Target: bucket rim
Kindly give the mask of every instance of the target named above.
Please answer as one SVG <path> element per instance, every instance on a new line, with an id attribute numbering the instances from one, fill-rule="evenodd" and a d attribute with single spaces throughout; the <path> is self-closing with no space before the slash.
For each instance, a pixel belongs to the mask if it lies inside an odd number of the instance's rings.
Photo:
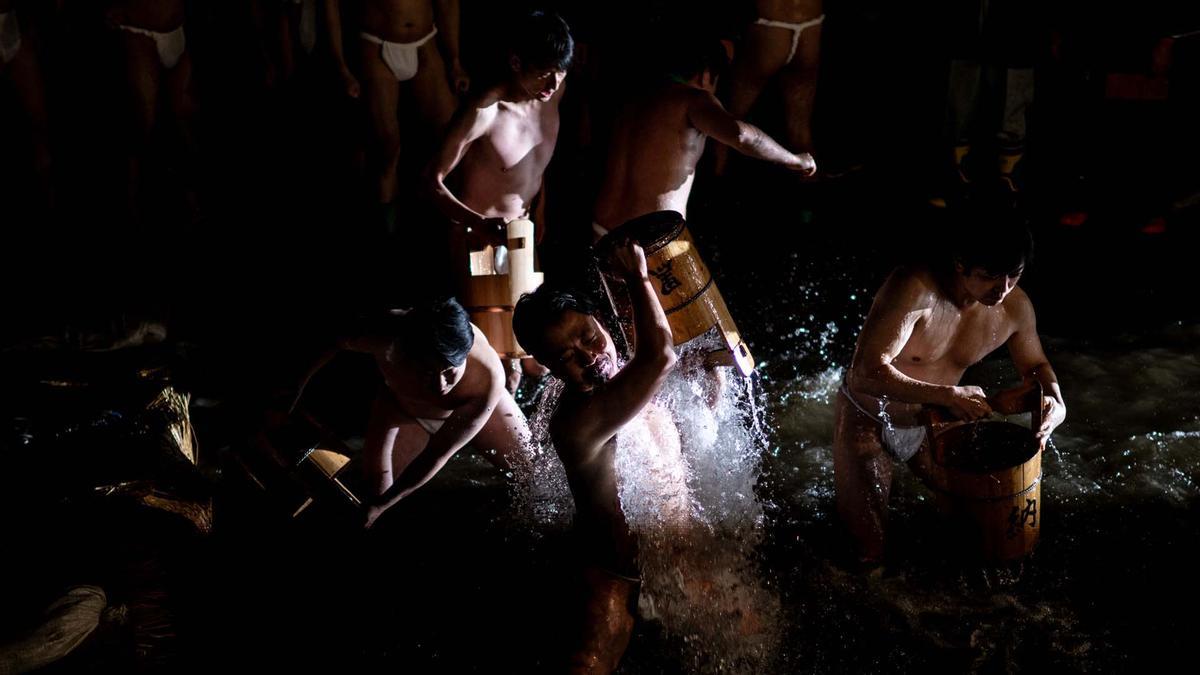
<path id="1" fill-rule="evenodd" d="M 680 212 L 671 210 L 663 210 L 645 214 L 632 219 L 613 229 L 594 245 L 598 256 L 605 257 L 621 242 L 627 238 L 637 241 L 643 248 L 646 255 L 650 256 L 678 238 L 686 226 L 686 221 Z"/>

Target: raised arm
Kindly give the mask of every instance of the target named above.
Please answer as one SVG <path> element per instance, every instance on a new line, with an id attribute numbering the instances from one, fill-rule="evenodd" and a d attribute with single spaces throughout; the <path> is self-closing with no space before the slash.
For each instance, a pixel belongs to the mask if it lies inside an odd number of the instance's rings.
<path id="1" fill-rule="evenodd" d="M 1045 354 L 1036 329 L 1036 318 L 1032 303 L 1018 286 L 1005 304 L 1010 306 L 1016 323 L 1016 330 L 1007 342 L 1013 362 L 1027 388 L 1035 382 L 1042 384 L 1043 398 L 1040 403 L 1042 410 L 1042 426 L 1034 432 L 1039 440 L 1044 440 L 1065 420 L 1066 406 L 1055 374 Z"/>
<path id="2" fill-rule="evenodd" d="M 577 436 L 585 447 L 599 448 L 633 418 L 651 401 L 674 366 L 677 358 L 673 349 L 673 336 L 668 321 L 649 278 L 643 249 L 635 243 L 628 243 L 614 251 L 614 264 L 625 278 L 632 304 L 636 347 L 630 362 L 607 383 L 592 394 L 575 417 L 578 421 Z"/>
<path id="3" fill-rule="evenodd" d="M 786 149 L 758 127 L 735 118 L 725 109 L 714 95 L 706 91 L 697 91 L 687 109 L 690 123 L 704 134 L 748 156 L 782 165 L 790 169 L 801 171 L 809 176 L 816 172 L 816 163 L 808 152 L 798 155 Z"/>
<path id="4" fill-rule="evenodd" d="M 906 403 L 944 406 L 960 418 L 976 419 L 991 413 L 982 390 L 978 388 L 936 384 L 912 378 L 897 369 L 894 364 L 930 305 L 930 291 L 914 275 L 896 271 L 891 275 L 877 294 L 860 335 L 848 383 L 853 391 Z"/>

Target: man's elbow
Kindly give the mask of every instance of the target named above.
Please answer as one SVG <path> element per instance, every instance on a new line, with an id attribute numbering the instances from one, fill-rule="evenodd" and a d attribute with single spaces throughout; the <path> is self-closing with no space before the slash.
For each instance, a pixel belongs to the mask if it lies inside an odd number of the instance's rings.
<path id="1" fill-rule="evenodd" d="M 753 128 L 746 124 L 739 122 L 737 131 L 734 140 L 734 147 L 740 152 L 744 154 L 752 154 L 757 146 L 759 137 L 755 132 Z"/>
<path id="2" fill-rule="evenodd" d="M 673 369 L 678 359 L 676 354 L 669 343 L 655 352 L 655 365 L 659 367 L 664 373 Z"/>
<path id="3" fill-rule="evenodd" d="M 881 380 L 885 366 L 881 364 L 862 363 L 854 366 L 846 372 L 845 381 L 847 387 L 853 391 L 858 391 L 869 392 L 873 390 L 873 385 Z"/>

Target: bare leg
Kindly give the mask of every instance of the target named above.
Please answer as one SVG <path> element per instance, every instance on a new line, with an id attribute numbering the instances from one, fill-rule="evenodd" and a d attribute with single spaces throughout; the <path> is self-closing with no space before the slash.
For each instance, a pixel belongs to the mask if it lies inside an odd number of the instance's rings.
<path id="1" fill-rule="evenodd" d="M 418 423 L 396 406 L 389 391 L 381 390 L 373 403 L 363 451 L 363 463 L 367 485 L 372 497 L 379 497 L 391 486 L 394 480 L 428 443 L 429 435 Z"/>
<path id="2" fill-rule="evenodd" d="M 888 500 L 891 488 L 893 463 L 882 447 L 879 425 L 856 409 L 839 393 L 835 407 L 834 462 L 836 500 L 839 513 L 856 541 L 861 562 L 876 563 L 882 561 L 884 550 L 884 530 Z"/>
<path id="3" fill-rule="evenodd" d="M 772 77 L 786 64 L 791 44 L 791 31 L 784 29 L 754 24 L 747 28 L 744 41 L 740 46 L 733 62 L 729 92 L 728 110 L 734 118 L 743 119 L 748 115 Z M 729 149 L 721 144 L 716 144 L 714 150 L 714 173 L 722 175 L 727 167 Z"/>
<path id="4" fill-rule="evenodd" d="M 149 37 L 118 30 L 124 52 L 127 88 L 130 142 L 128 152 L 127 196 L 130 215 L 134 222 L 140 224 L 141 218 L 140 187 L 141 167 L 149 146 L 149 141 L 156 120 L 161 69 L 154 41 Z"/>
<path id="5" fill-rule="evenodd" d="M 637 592 L 636 584 L 590 567 L 583 570 L 583 579 L 585 594 L 578 644 L 571 656 L 568 672 L 572 674 L 607 674 L 615 670 L 628 645 L 634 624 L 631 608 Z"/>
<path id="6" fill-rule="evenodd" d="M 793 61 L 782 72 L 781 83 L 783 92 L 789 149 L 795 152 L 812 152 L 813 146 L 811 123 L 817 83 L 820 41 L 822 25 L 817 25 L 806 28 L 801 34 Z"/>
<path id="7" fill-rule="evenodd" d="M 360 39 L 363 52 L 363 90 L 369 117 L 369 123 L 372 135 L 371 144 L 375 148 L 373 159 L 372 175 L 376 183 L 376 196 L 379 204 L 388 204 L 395 200 L 397 188 L 396 182 L 397 166 L 401 143 L 397 109 L 399 97 L 399 86 L 394 76 L 382 59 L 379 45 Z"/>
<path id="8" fill-rule="evenodd" d="M 470 443 L 474 449 L 503 471 L 508 472 L 527 463 L 530 455 L 529 446 L 531 435 L 526 418 L 510 394 L 503 394 L 489 419 Z"/>

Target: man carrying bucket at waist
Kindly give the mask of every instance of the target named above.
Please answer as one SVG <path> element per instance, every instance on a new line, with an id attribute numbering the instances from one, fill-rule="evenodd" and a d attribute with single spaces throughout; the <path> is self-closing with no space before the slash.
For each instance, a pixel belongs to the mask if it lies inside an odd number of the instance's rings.
<path id="1" fill-rule="evenodd" d="M 916 419 L 923 406 L 939 406 L 961 420 L 983 419 L 993 411 L 1016 413 L 1025 394 L 1039 383 L 1043 390 L 1040 428 L 1032 431 L 1041 444 L 1065 418 L 1066 409 L 1058 383 L 1037 335 L 1034 309 L 1027 295 L 1016 285 L 1032 255 L 1032 241 L 1027 230 L 998 213 L 961 213 L 955 231 L 961 237 L 946 264 L 903 267 L 893 271 L 877 294 L 857 342 L 855 356 L 835 402 L 834 465 L 837 506 L 856 542 L 861 563 L 879 564 L 884 554 L 884 526 L 892 476 L 892 458 L 909 463 L 917 453 L 928 452 L 924 428 Z M 980 387 L 958 385 L 964 371 L 1005 343 L 1024 384 L 988 399 Z"/>
<path id="2" fill-rule="evenodd" d="M 566 23 L 555 14 L 533 12 L 519 18 L 506 34 L 512 37 L 497 80 L 464 103 L 449 128 L 429 168 L 429 188 L 440 211 L 451 222 L 454 251 L 492 245 L 499 250 L 493 262 L 498 272 L 505 272 L 506 223 L 527 217 L 543 183 L 543 176 L 555 148 L 559 126 L 559 104 L 564 92 L 563 82 L 573 56 L 574 43 Z M 510 370 L 509 389 L 515 390 L 520 371 Z M 453 191 L 446 184 L 452 173 L 457 174 L 458 188 Z M 453 264 L 467 266 L 466 260 L 455 260 Z"/>

